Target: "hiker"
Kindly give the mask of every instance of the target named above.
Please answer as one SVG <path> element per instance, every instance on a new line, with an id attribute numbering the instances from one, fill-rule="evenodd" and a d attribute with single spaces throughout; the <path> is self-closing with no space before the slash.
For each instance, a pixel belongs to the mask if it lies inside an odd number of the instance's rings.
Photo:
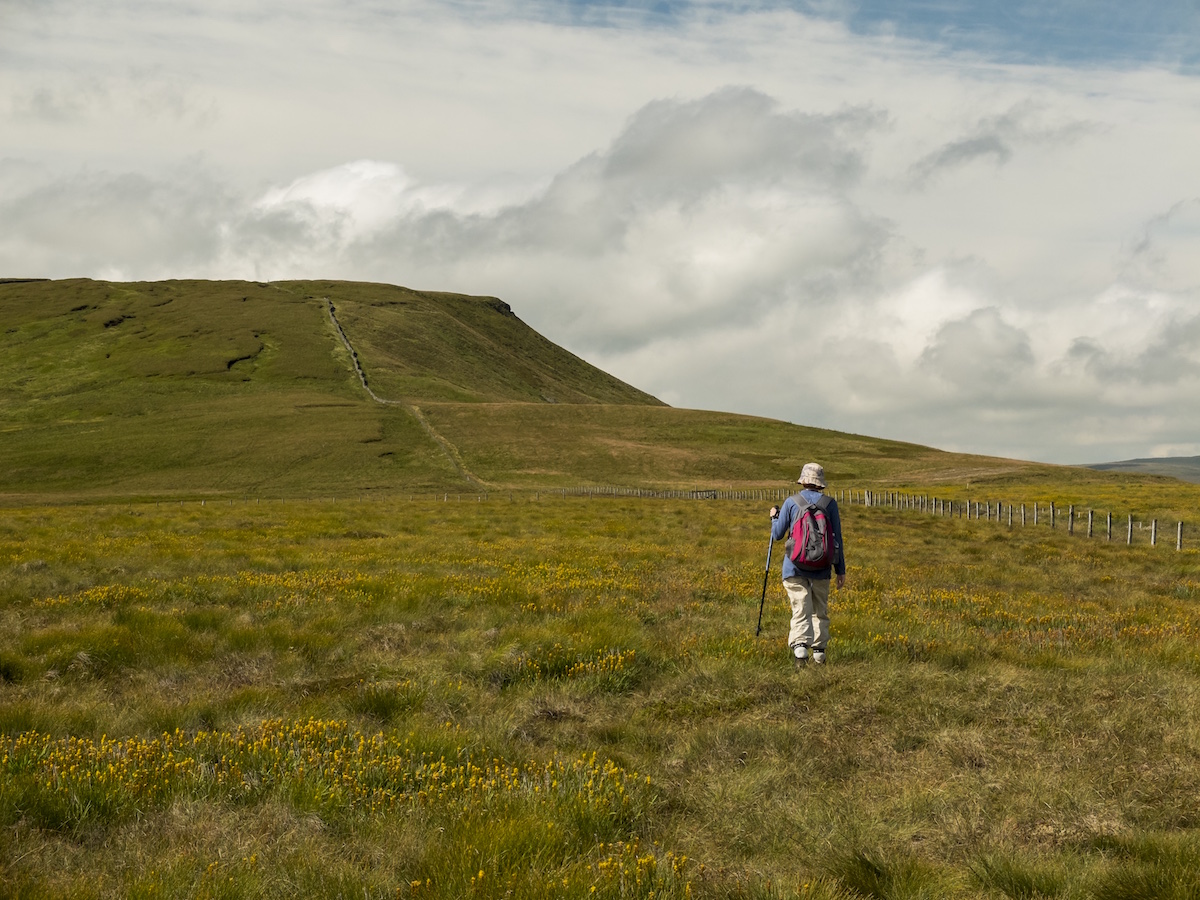
<path id="1" fill-rule="evenodd" d="M 797 668 L 804 666 L 810 657 L 817 664 L 824 664 L 829 636 L 828 604 L 832 571 L 836 573 L 836 582 L 839 589 L 845 585 L 845 567 L 840 518 L 836 501 L 823 493 L 825 482 L 823 468 L 814 462 L 803 466 L 798 482 L 803 490 L 784 501 L 782 509 L 772 506 L 771 511 L 773 541 L 787 538 L 786 551 L 782 567 L 783 583 L 793 609 L 788 641 Z M 810 531 L 818 531 L 822 526 L 826 529 L 824 550 L 814 553 L 811 540 L 808 547 L 797 550 L 793 541 L 793 527 L 802 514 L 811 511 Z"/>

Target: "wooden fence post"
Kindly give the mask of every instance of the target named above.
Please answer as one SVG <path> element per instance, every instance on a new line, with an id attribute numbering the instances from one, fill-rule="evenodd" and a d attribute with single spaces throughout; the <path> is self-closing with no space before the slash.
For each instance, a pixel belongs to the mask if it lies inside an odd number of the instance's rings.
<path id="1" fill-rule="evenodd" d="M 1093 536 L 1093 529 L 1094 511 L 1090 508 L 1088 511 L 1088 525 L 1087 536 L 1090 540 Z"/>
<path id="2" fill-rule="evenodd" d="M 1157 531 L 1157 518 L 1153 519 L 1152 518 L 1151 538 L 1151 545 L 1156 547 Z"/>
<path id="3" fill-rule="evenodd" d="M 1182 550 L 1182 540 L 1183 524 L 1181 520 L 1177 525 L 1177 539 L 1176 548 L 1177 552 Z"/>
<path id="4" fill-rule="evenodd" d="M 1050 504 L 1050 524 L 1052 529 L 1056 527 L 1056 506 L 1055 502 L 1051 501 Z"/>
<path id="5" fill-rule="evenodd" d="M 1022 527 L 1026 527 L 1026 507 L 1023 502 L 1021 505 L 1021 523 Z"/>
<path id="6" fill-rule="evenodd" d="M 1039 524 L 1039 505 L 1036 501 L 1033 506 L 1033 525 L 1036 526 Z"/>
<path id="7" fill-rule="evenodd" d="M 1068 524 L 1068 534 L 1073 535 L 1074 531 L 1074 504 L 1069 505 Z"/>
<path id="8" fill-rule="evenodd" d="M 1106 540 L 1111 542 L 1112 538 L 1112 515 L 1111 511 L 1107 511 L 1106 532 Z"/>
<path id="9" fill-rule="evenodd" d="M 1131 545 L 1132 543 L 1133 524 L 1132 517 L 1132 513 L 1128 514 L 1127 533 L 1127 545 Z"/>

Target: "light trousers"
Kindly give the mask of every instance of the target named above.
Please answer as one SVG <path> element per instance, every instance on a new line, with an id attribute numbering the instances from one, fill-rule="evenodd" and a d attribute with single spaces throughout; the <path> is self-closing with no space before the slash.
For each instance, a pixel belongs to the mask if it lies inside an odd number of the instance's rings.
<path id="1" fill-rule="evenodd" d="M 826 647 L 829 635 L 828 603 L 831 579 L 816 579 L 800 576 L 782 579 L 792 610 L 792 615 L 788 643 L 791 648 L 801 645 L 822 649 Z"/>

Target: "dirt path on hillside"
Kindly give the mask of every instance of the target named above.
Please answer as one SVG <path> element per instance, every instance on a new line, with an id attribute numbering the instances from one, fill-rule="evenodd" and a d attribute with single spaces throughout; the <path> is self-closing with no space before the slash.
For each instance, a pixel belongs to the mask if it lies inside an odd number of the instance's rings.
<path id="1" fill-rule="evenodd" d="M 360 362 L 357 353 L 336 316 L 335 307 L 328 298 L 323 298 L 331 321 L 342 342 L 349 353 L 355 371 L 363 388 L 374 401 L 382 405 L 401 407 L 412 415 L 422 428 L 439 447 L 458 473 L 466 480 L 483 487 L 490 487 L 490 485 L 472 473 L 466 465 L 456 447 L 433 428 L 419 407 L 404 401 L 386 399 L 377 395 L 370 386 Z"/>

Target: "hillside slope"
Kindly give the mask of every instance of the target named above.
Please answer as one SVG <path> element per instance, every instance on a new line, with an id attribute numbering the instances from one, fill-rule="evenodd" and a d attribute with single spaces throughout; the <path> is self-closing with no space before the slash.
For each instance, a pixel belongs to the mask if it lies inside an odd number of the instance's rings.
<path id="1" fill-rule="evenodd" d="M 0 284 L 0 305 L 6 325 L 0 357 L 0 493 L 150 492 L 259 492 L 288 494 L 319 490 L 462 485 L 462 470 L 410 411 L 376 405 L 363 391 L 327 313 L 325 299 L 336 305 L 378 392 L 413 404 L 427 400 L 656 404 L 660 402 L 599 370 L 528 329 L 500 300 L 415 292 L 390 286 L 336 282 L 271 283 L 183 281 L 117 284 L 80 279 Z"/>
<path id="2" fill-rule="evenodd" d="M 1105 463 L 1089 464 L 1087 468 L 1100 471 L 1131 474 L 1135 476 L 1154 475 L 1169 477 L 1192 483 L 1200 483 L 1200 455 L 1191 457 L 1163 457 L 1134 459 Z"/>
<path id="3" fill-rule="evenodd" d="M 339 281 L 110 283 L 79 279 L 0 284 L 0 306 L 6 325 L 0 346 L 0 494 L 17 497 L 257 495 L 268 496 L 610 484 L 645 487 L 775 486 L 792 481 L 803 459 L 824 459 L 832 480 L 857 484 L 1029 483 L 1048 477 L 1109 483 L 1114 475 L 946 453 L 924 447 L 727 413 L 673 409 L 572 355 L 529 328 L 500 300 Z M 329 312 L 335 312 L 378 402 L 365 391 Z"/>
<path id="4" fill-rule="evenodd" d="M 336 306 L 337 316 L 363 360 L 368 360 L 372 387 L 382 396 L 410 401 L 594 403 L 662 405 L 660 401 L 574 356 L 527 326 L 498 298 L 412 291 L 394 286 L 329 282 L 283 282 L 274 286 L 300 293 L 328 297 Z"/>

